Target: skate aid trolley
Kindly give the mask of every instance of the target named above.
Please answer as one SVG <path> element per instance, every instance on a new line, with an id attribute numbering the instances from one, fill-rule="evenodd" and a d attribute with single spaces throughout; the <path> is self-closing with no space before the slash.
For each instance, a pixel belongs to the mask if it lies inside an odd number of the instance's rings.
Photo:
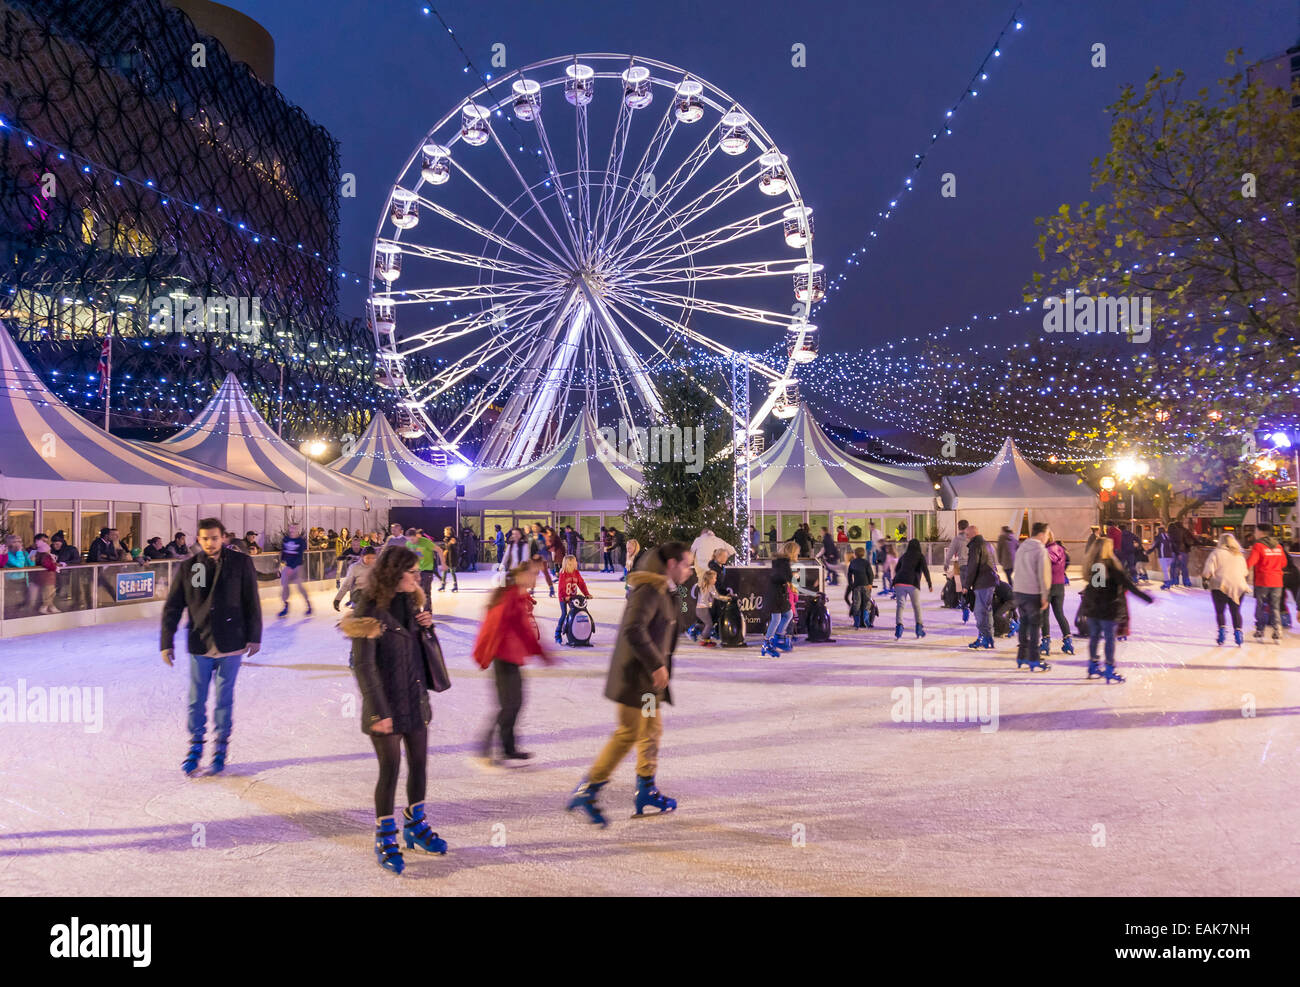
<path id="1" fill-rule="evenodd" d="M 766 601 L 771 583 L 771 565 L 728 565 L 721 582 L 723 592 L 736 597 L 744 622 L 746 636 L 762 639 L 766 632 L 770 616 Z M 825 570 L 818 561 L 798 561 L 791 565 L 797 597 L 794 619 L 791 626 L 791 633 L 803 635 L 808 634 L 808 615 L 810 606 L 818 601 L 824 605 Z"/>

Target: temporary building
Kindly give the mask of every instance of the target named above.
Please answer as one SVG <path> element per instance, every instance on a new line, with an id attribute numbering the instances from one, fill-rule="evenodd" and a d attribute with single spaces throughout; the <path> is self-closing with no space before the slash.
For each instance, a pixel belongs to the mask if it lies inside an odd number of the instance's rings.
<path id="1" fill-rule="evenodd" d="M 330 468 L 350 477 L 394 492 L 399 495 L 423 500 L 447 482 L 446 471 L 423 460 L 410 451 L 391 426 L 383 413 L 375 412 L 365 432 L 344 454 L 329 464 Z"/>

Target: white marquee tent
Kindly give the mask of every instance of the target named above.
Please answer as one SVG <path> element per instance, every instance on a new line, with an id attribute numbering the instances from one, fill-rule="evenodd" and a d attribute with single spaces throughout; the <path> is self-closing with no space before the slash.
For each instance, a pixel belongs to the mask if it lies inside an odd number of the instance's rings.
<path id="1" fill-rule="evenodd" d="M 422 499 L 447 482 L 446 471 L 423 460 L 410 451 L 393 429 L 382 412 L 376 411 L 368 427 L 349 452 L 329 464 L 330 468 L 351 477 L 395 492 L 403 496 Z"/>

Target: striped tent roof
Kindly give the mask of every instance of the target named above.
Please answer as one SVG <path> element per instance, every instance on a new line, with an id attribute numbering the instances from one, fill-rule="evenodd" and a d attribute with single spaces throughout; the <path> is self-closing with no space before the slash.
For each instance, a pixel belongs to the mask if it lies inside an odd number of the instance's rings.
<path id="1" fill-rule="evenodd" d="M 423 498 L 440 485 L 446 483 L 446 471 L 421 459 L 408 449 L 381 411 L 372 415 L 371 422 L 350 453 L 330 462 L 329 467 L 350 477 L 392 490 L 405 497 Z"/>
<path id="2" fill-rule="evenodd" d="M 284 504 L 283 492 L 206 465 L 192 462 L 148 446 L 122 440 L 87 421 L 55 396 L 28 364 L 5 326 L 0 322 L 0 499 L 108 499 L 172 505 L 223 502 Z"/>
<path id="3" fill-rule="evenodd" d="M 621 454 L 602 436 L 590 414 L 583 412 L 556 447 L 541 458 L 519 467 L 475 469 L 464 481 L 466 492 L 463 504 L 470 509 L 507 507 L 553 511 L 578 510 L 620 511 L 626 508 L 629 494 L 638 489 L 643 481 L 643 473 L 637 464 Z M 430 501 L 448 502 L 455 498 L 455 483 L 449 482 L 433 491 Z"/>
<path id="4" fill-rule="evenodd" d="M 1023 458 L 1009 436 L 1000 451 L 990 463 L 968 474 L 957 476 L 944 476 L 942 483 L 946 505 L 954 509 L 994 508 L 1022 504 L 1061 506 L 1096 507 L 1097 494 L 1073 475 L 1054 474 L 1037 468 Z"/>
<path id="5" fill-rule="evenodd" d="M 357 506 L 365 499 L 394 500 L 394 492 L 339 473 L 311 460 L 275 433 L 257 411 L 232 372 L 226 379 L 208 404 L 185 429 L 155 446 L 193 461 L 232 472 L 294 495 L 307 494 L 314 503 L 338 506 Z"/>
<path id="6" fill-rule="evenodd" d="M 752 510 L 766 509 L 905 510 L 933 510 L 935 505 L 935 490 L 924 469 L 871 463 L 848 455 L 833 443 L 802 405 L 785 433 L 755 461 L 752 467 L 750 489 Z"/>

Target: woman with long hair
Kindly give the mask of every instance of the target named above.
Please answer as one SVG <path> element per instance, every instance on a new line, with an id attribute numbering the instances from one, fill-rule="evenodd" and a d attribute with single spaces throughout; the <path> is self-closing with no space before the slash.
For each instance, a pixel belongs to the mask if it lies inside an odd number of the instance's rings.
<path id="1" fill-rule="evenodd" d="M 566 555 L 563 560 L 561 571 L 558 578 L 560 610 L 560 616 L 555 629 L 555 644 L 562 644 L 562 636 L 569 613 L 569 600 L 579 593 L 588 598 L 592 595 L 578 569 L 578 561 L 576 557 Z"/>
<path id="2" fill-rule="evenodd" d="M 1226 639 L 1225 608 L 1231 615 L 1235 643 L 1240 648 L 1243 644 L 1243 626 L 1240 605 L 1241 599 L 1250 592 L 1245 554 L 1239 542 L 1230 532 L 1220 535 L 1216 548 L 1210 552 L 1205 562 L 1202 574 L 1210 586 L 1218 629 L 1216 644 L 1223 645 Z"/>
<path id="3" fill-rule="evenodd" d="M 915 615 L 915 634 L 917 638 L 925 637 L 920 602 L 920 582 L 923 577 L 929 590 L 933 591 L 932 581 L 919 539 L 913 538 L 908 541 L 905 551 L 896 564 L 892 582 L 893 593 L 896 601 L 896 616 L 895 639 L 901 638 L 903 633 L 904 600 L 910 600 Z"/>
<path id="4" fill-rule="evenodd" d="M 795 609 L 791 599 L 793 583 L 792 562 L 799 557 L 800 546 L 793 540 L 785 543 L 780 552 L 772 559 L 768 593 L 765 602 L 770 616 L 764 642 L 760 652 L 761 657 L 778 658 L 781 653 L 791 651 L 793 646 L 787 631 L 795 615 Z"/>
<path id="5" fill-rule="evenodd" d="M 1125 682 L 1125 677 L 1115 671 L 1116 632 L 1118 623 L 1127 615 L 1124 592 L 1131 591 L 1150 605 L 1154 599 L 1137 587 L 1115 555 L 1113 539 L 1099 536 L 1085 556 L 1083 576 L 1085 583 L 1080 613 L 1087 619 L 1089 635 L 1089 657 L 1088 678 L 1103 676 L 1107 682 Z M 1105 637 L 1105 670 L 1098 664 L 1098 644 Z"/>
<path id="6" fill-rule="evenodd" d="M 421 633 L 433 623 L 432 615 L 424 610 L 417 554 L 401 545 L 384 548 L 352 615 L 341 620 L 339 627 L 352 642 L 351 664 L 362 696 L 361 729 L 371 738 L 379 763 L 379 775 L 374 794 L 376 813 L 375 852 L 380 867 L 400 875 L 404 866 L 394 814 L 394 802 L 403 744 L 407 754 L 407 805 L 402 833 L 407 849 L 445 855 L 448 846 L 429 825 L 425 815 L 427 728 L 431 714 Z"/>
<path id="7" fill-rule="evenodd" d="M 1051 569 L 1051 584 L 1049 592 L 1049 608 L 1042 610 L 1040 620 L 1040 654 L 1045 656 L 1050 654 L 1050 622 L 1054 614 L 1062 635 L 1061 649 L 1063 653 L 1073 655 L 1074 651 L 1069 624 L 1064 612 L 1064 598 L 1067 579 L 1065 571 L 1070 562 L 1069 556 L 1063 544 L 1056 540 L 1053 533 L 1049 527 L 1048 534 L 1047 553 Z"/>
<path id="8" fill-rule="evenodd" d="M 515 726 L 523 701 L 522 667 L 528 657 L 537 656 L 552 665 L 553 659 L 543 650 L 533 613 L 534 602 L 530 594 L 536 583 L 538 569 L 545 565 L 539 560 L 530 560 L 511 569 L 505 586 L 496 588 L 489 597 L 487 613 L 480 627 L 473 649 L 473 657 L 481 669 L 493 668 L 499 709 L 484 739 L 479 760 L 484 767 L 493 768 L 498 763 L 494 755 L 495 738 L 500 735 L 504 758 L 508 760 L 528 760 L 533 754 L 517 748 Z"/>

